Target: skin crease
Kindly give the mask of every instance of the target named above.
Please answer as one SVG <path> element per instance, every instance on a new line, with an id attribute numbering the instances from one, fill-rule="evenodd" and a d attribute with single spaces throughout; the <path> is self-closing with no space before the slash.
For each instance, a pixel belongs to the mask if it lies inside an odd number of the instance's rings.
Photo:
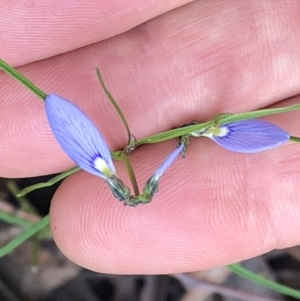
<path id="1" fill-rule="evenodd" d="M 0 46 L 0 56 L 10 63 L 21 65 L 30 61 L 36 61 L 18 69 L 47 93 L 54 92 L 72 101 L 81 107 L 100 129 L 112 150 L 122 148 L 126 143 L 126 135 L 119 118 L 101 89 L 95 74 L 95 64 L 100 67 L 105 82 L 122 109 L 135 136 L 139 138 L 176 127 L 195 119 L 205 120 L 220 112 L 239 112 L 273 106 L 284 106 L 299 102 L 300 84 L 299 15 L 300 1 L 214 1 L 197 1 L 168 12 L 125 33 L 71 52 L 65 52 L 79 47 L 88 26 L 89 18 L 73 8 L 72 14 L 86 19 L 84 29 L 77 28 L 67 46 L 62 44 L 68 33 L 58 30 L 55 24 L 43 24 L 43 33 L 49 40 L 53 31 L 56 37 L 48 52 L 44 44 L 39 50 L 29 30 L 25 38 L 13 39 Z M 51 206 L 51 227 L 55 241 L 64 254 L 79 265 L 98 272 L 125 274 L 176 273 L 210 268 L 236 262 L 262 254 L 276 248 L 285 248 L 299 244 L 300 211 L 299 202 L 300 156 L 299 145 L 291 142 L 269 151 L 251 155 L 233 153 L 221 148 L 208 139 L 195 139 L 189 144 L 187 158 L 175 162 L 161 180 L 158 193 L 151 204 L 134 208 L 125 207 L 114 199 L 103 180 L 81 171 L 65 180 L 55 194 Z M 2 134 L 0 138 L 0 169 L 2 177 L 27 177 L 63 171 L 73 166 L 56 142 L 47 123 L 42 102 L 2 72 L 0 78 L 1 111 L 0 115 Z M 141 146 L 130 155 L 141 188 L 154 170 L 174 148 L 176 141 L 170 141 L 160 144 Z M 286 129 L 293 135 L 300 135 L 299 123 L 300 111 L 264 118 Z M 132 15 L 140 24 L 158 11 L 145 0 L 145 7 L 127 9 L 126 19 Z M 116 162 L 117 175 L 129 184 L 125 169 L 120 162 Z M 108 36 L 127 31 L 122 20 L 115 19 L 116 28 Z M 35 21 L 25 9 L 26 21 L 33 26 Z M 2 24 L 12 15 L 4 14 L 0 18 Z M 88 44 L 96 37 L 94 32 L 84 42 Z M 22 42 L 26 50 L 24 54 L 18 46 Z M 169 9 L 171 1 L 164 1 Z"/>

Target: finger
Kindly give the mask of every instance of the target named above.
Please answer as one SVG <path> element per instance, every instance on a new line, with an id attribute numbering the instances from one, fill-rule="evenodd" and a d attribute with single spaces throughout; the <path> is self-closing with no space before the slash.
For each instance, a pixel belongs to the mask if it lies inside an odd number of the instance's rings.
<path id="1" fill-rule="evenodd" d="M 299 183 L 299 145 L 291 142 L 270 151 L 251 155 L 233 153 L 221 148 L 206 138 L 190 140 L 187 159 L 183 160 L 178 159 L 163 177 L 159 187 L 159 191 L 152 203 L 134 208 L 125 207 L 113 197 L 102 179 L 80 172 L 67 179 L 58 189 L 51 203 L 51 227 L 55 241 L 64 254 L 79 265 L 98 272 L 121 274 L 152 274 L 185 272 L 210 268 L 225 265 L 265 253 L 275 248 L 282 248 L 298 245 L 300 241 L 297 229 L 300 227 L 299 214 L 300 214 L 298 189 Z M 141 186 L 174 147 L 174 141 L 162 144 L 147 146 L 137 150 L 130 156 Z M 268 118 L 296 135 L 300 134 L 298 123 L 299 113 L 294 113 Z M 120 177 L 128 182 L 120 164 L 117 168 Z"/>
<path id="2" fill-rule="evenodd" d="M 21 65 L 49 57 L 66 52 L 100 41 L 129 30 L 134 27 L 161 14 L 192 1 L 193 0 L 135 1 L 137 0 L 125 1 L 89 1 L 85 2 L 64 0 L 62 1 L 45 1 L 39 2 L 27 1 L 23 3 L 22 1 L 10 2 L 0 0 L 0 7 L 1 14 L 0 19 L 0 34 L 1 38 L 0 51 L 0 57 L 6 60 L 11 64 L 16 65 Z"/>
<path id="3" fill-rule="evenodd" d="M 299 18 L 292 9 L 283 14 L 283 8 L 274 6 L 272 16 L 264 7 L 248 3 L 249 7 L 231 7 L 235 2 L 227 2 L 206 6 L 200 1 L 171 12 L 120 36 L 70 53 L 24 67 L 19 69 L 47 93 L 54 92 L 78 104 L 96 124 L 112 149 L 124 147 L 126 136 L 122 123 L 101 89 L 94 71 L 95 65 L 100 65 L 105 82 L 122 109 L 135 136 L 140 138 L 181 125 L 194 119 L 207 120 L 217 113 L 224 112 L 238 112 L 261 108 L 300 92 L 300 69 L 293 67 L 299 63 L 300 54 L 298 45 L 300 41 L 298 33 Z M 5 177 L 23 177 L 60 172 L 74 165 L 61 150 L 52 135 L 46 119 L 42 102 L 2 73 L 0 79 L 1 85 L 0 90 L 2 108 L 0 112 L 1 128 L 5 129 L 0 137 L 0 165 L 1 175 Z M 240 10 L 244 18 L 236 18 Z M 275 21 L 266 23 L 265 18 Z"/>

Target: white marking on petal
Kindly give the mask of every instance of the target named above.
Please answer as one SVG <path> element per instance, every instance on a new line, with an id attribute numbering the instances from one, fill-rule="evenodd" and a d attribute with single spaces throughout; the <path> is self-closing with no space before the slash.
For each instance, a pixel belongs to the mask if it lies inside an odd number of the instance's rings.
<path id="1" fill-rule="evenodd" d="M 215 134 L 215 136 L 222 137 L 227 136 L 227 135 L 229 132 L 230 131 L 228 127 L 226 126 L 227 127 L 223 127 L 219 128 L 219 133 L 217 134 Z"/>
<path id="2" fill-rule="evenodd" d="M 114 173 L 108 166 L 106 162 L 102 158 L 98 157 L 97 156 L 94 160 L 93 164 L 95 168 L 105 175 L 107 177 L 111 177 Z"/>
<path id="3" fill-rule="evenodd" d="M 229 126 L 217 127 L 213 126 L 209 128 L 208 128 L 205 133 L 202 134 L 202 135 L 211 139 L 213 139 L 213 137 L 222 137 L 227 136 L 230 131 L 231 130 L 227 127 Z"/>
<path id="4" fill-rule="evenodd" d="M 214 134 L 210 133 L 206 133 L 208 132 L 204 133 L 200 136 L 204 136 L 207 137 L 211 139 L 214 137 Z"/>

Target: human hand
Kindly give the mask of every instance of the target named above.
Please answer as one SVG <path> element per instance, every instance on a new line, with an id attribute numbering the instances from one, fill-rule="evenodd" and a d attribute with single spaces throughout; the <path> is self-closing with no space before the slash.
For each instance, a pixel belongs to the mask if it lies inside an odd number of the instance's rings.
<path id="1" fill-rule="evenodd" d="M 137 4 L 124 4 L 128 10 L 120 17 L 121 9 L 94 8 L 92 3 L 85 3 L 85 11 L 74 6 L 68 15 L 59 15 L 60 22 L 47 22 L 47 16 L 54 19 L 62 9 L 56 5 L 42 8 L 37 19 L 39 7 L 23 9 L 22 14 L 28 13 L 26 20 L 17 16 L 21 11 L 15 11 L 15 21 L 4 20 L 9 14 L 2 14 L 2 23 L 12 29 L 0 48 L 0 57 L 16 65 L 32 62 L 19 70 L 47 93 L 54 92 L 73 101 L 95 122 L 112 149 L 122 148 L 126 142 L 126 135 L 118 116 L 100 88 L 94 69 L 98 64 L 107 85 L 122 109 L 135 136 L 142 137 L 182 125 L 194 119 L 205 120 L 220 112 L 238 112 L 262 108 L 280 102 L 280 107 L 299 101 L 300 70 L 296 67 L 300 57 L 298 27 L 298 1 L 274 3 L 270 0 L 237 5 L 235 1 L 205 3 L 199 1 L 180 7 L 118 36 L 71 52 L 65 52 L 95 41 L 99 32 L 99 39 L 122 32 L 155 15 L 171 9 L 173 1 L 137 8 Z M 94 271 L 123 274 L 172 273 L 211 268 L 249 258 L 276 248 L 288 247 L 299 243 L 299 199 L 297 190 L 299 153 L 297 144 L 290 143 L 270 151 L 252 155 L 237 154 L 222 149 L 206 138 L 191 140 L 185 161 L 177 160 L 162 178 L 159 191 L 151 204 L 134 208 L 124 207 L 112 197 L 110 191 L 101 179 L 81 171 L 65 180 L 53 198 L 50 215 L 53 236 L 60 249 L 73 261 Z M 0 74 L 1 124 L 0 170 L 3 177 L 26 177 L 59 172 L 74 166 L 56 143 L 47 122 L 42 102 L 4 74 Z M 131 156 L 136 175 L 141 186 L 174 147 L 175 141 L 166 143 L 144 146 L 134 151 Z M 297 119 L 299 112 L 266 118 L 295 135 L 299 135 Z M 116 163 L 118 176 L 128 182 L 128 178 L 122 164 Z M 104 9 L 109 17 L 94 24 Z M 19 25 L 29 31 L 20 33 Z M 177 1 L 177 5 L 184 5 L 183 1 Z M 36 36 L 43 37 L 36 43 Z"/>

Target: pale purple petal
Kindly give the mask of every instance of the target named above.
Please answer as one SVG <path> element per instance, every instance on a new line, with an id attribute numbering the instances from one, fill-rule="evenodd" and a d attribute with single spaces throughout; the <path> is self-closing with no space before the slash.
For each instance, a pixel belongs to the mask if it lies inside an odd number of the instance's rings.
<path id="1" fill-rule="evenodd" d="M 106 179 L 109 173 L 114 174 L 115 170 L 108 147 L 103 137 L 89 118 L 75 105 L 69 101 L 55 94 L 49 94 L 45 99 L 45 107 L 46 113 L 50 126 L 55 137 L 61 147 L 70 158 L 81 168 L 88 172 Z M 95 164 L 96 161 L 99 164 Z"/>
<path id="2" fill-rule="evenodd" d="M 179 154 L 180 154 L 184 147 L 184 143 L 179 143 L 178 147 L 174 150 L 173 151 L 165 160 L 158 168 L 155 172 L 153 176 L 155 179 L 159 179 L 163 174 L 170 166 L 174 161 Z"/>
<path id="3" fill-rule="evenodd" d="M 219 126 L 222 134 L 218 135 L 212 134 L 206 136 L 210 138 L 218 144 L 223 147 L 229 150 L 237 152 L 246 153 L 254 153 L 259 152 L 273 148 L 282 144 L 288 141 L 290 137 L 288 133 L 276 125 L 259 119 L 252 119 L 248 120 L 242 121 L 225 124 Z"/>

